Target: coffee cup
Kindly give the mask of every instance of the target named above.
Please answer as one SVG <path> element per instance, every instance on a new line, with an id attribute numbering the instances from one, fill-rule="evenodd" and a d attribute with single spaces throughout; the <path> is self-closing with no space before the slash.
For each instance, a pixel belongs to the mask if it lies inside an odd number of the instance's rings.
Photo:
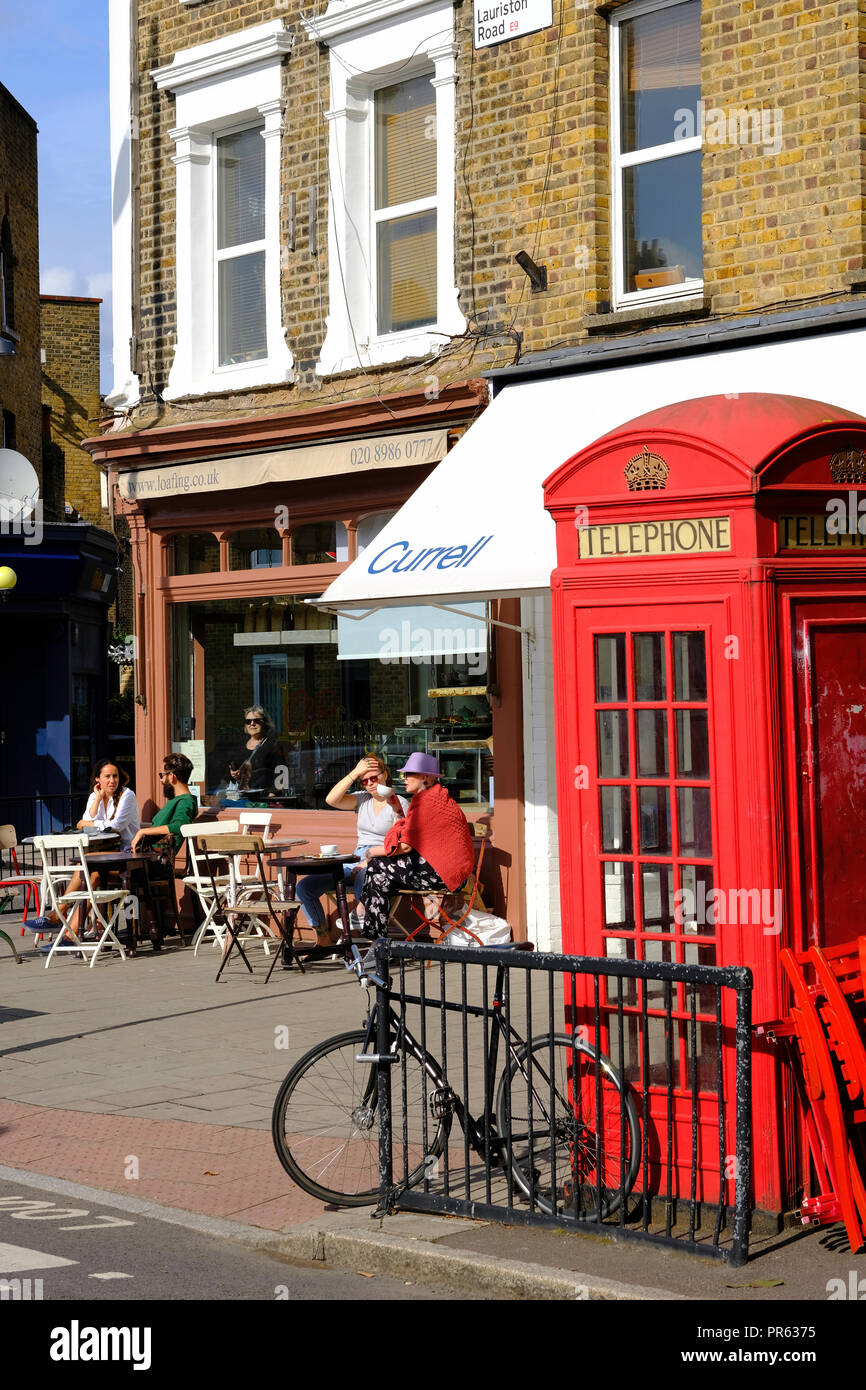
<path id="1" fill-rule="evenodd" d="M 335 844 L 320 844 L 320 853 L 324 856 L 335 856 L 339 854 L 338 846 Z"/>
<path id="2" fill-rule="evenodd" d="M 393 793 L 393 789 L 387 785 L 382 783 L 376 785 L 375 791 L 378 797 L 383 800 L 388 800 Z"/>

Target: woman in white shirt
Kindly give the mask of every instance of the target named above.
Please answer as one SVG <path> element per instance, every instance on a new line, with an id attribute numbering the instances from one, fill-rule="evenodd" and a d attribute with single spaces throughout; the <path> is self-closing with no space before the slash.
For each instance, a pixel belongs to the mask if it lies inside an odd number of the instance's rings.
<path id="1" fill-rule="evenodd" d="M 393 793 L 388 800 L 375 795 L 376 784 L 392 787 L 391 775 L 386 763 L 378 757 L 366 757 L 361 759 L 354 769 L 331 789 L 326 797 L 327 804 L 334 809 L 357 811 L 357 845 L 355 851 L 361 858 L 361 864 L 346 864 L 343 870 L 359 903 L 367 867 L 368 850 L 383 848 L 385 836 L 397 819 L 405 815 L 408 809 L 408 800 Z M 316 930 L 318 946 L 329 947 L 336 943 L 336 935 L 326 924 L 324 912 L 320 900 L 321 894 L 333 889 L 332 875 L 306 875 L 297 882 L 296 897 L 302 904 L 308 923 Z M 361 785 L 359 790 L 351 791 L 355 781 Z"/>
<path id="2" fill-rule="evenodd" d="M 77 824 L 77 828 L 83 830 L 112 831 L 120 836 L 123 848 L 130 848 L 133 839 L 140 826 L 140 816 L 134 793 L 128 788 L 128 777 L 111 760 L 102 760 L 94 769 L 92 782 L 93 790 L 87 804 L 83 818 Z"/>

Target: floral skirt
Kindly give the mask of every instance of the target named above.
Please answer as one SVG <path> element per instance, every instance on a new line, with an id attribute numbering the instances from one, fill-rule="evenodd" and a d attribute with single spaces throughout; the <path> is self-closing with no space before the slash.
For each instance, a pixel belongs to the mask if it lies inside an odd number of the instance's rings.
<path id="1" fill-rule="evenodd" d="M 366 911 L 365 928 L 370 937 L 375 938 L 386 934 L 392 898 L 402 889 L 412 889 L 421 892 L 448 892 L 447 887 L 429 863 L 413 848 L 397 856 L 377 856 L 369 862 L 361 900 Z"/>

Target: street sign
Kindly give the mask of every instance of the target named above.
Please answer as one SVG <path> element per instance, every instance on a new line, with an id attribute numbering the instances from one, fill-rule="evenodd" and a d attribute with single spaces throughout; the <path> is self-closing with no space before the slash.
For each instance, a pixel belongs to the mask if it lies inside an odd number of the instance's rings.
<path id="1" fill-rule="evenodd" d="M 474 45 L 477 50 L 523 36 L 551 26 L 553 22 L 553 0 L 474 0 Z"/>

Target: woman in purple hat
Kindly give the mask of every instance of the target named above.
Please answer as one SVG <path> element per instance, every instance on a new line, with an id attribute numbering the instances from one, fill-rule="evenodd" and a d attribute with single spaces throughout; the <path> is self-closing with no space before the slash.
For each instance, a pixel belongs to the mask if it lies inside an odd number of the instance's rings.
<path id="1" fill-rule="evenodd" d="M 440 771 L 437 759 L 427 753 L 414 752 L 401 770 L 411 802 L 406 816 L 396 822 L 386 837 L 383 851 L 371 851 L 362 897 L 368 934 L 373 938 L 386 934 L 392 898 L 402 889 L 436 892 L 457 891 L 474 867 L 474 853 L 470 828 L 462 811 L 439 780 Z"/>

